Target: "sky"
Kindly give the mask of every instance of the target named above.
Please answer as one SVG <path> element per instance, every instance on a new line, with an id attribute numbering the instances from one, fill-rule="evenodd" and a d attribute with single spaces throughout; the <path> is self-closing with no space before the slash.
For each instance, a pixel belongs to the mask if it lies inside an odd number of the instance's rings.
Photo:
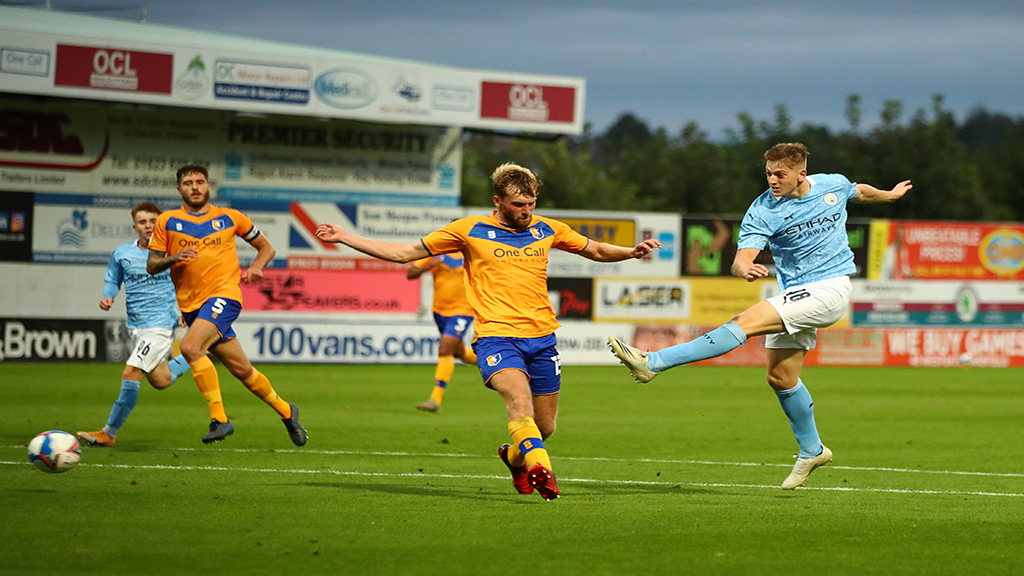
<path id="1" fill-rule="evenodd" d="M 930 114 L 934 95 L 943 95 L 944 105 L 960 122 L 975 108 L 1024 117 L 1024 3 L 1019 0 L 762 1 L 752 0 L 529 0 L 507 1 L 479 0 L 146 0 L 142 2 L 51 0 L 56 9 L 123 6 L 123 10 L 91 12 L 96 15 L 138 20 L 144 4 L 147 22 L 456 67 L 581 77 L 587 81 L 585 119 L 599 135 L 625 113 L 631 113 L 651 127 L 678 134 L 686 123 L 695 122 L 715 140 L 740 126 L 736 116 L 744 112 L 757 120 L 773 121 L 777 104 L 785 104 L 794 124 L 811 123 L 839 131 L 849 128 L 844 115 L 848 96 L 856 93 L 862 100 L 862 131 L 875 125 L 886 100 L 901 100 L 906 122 L 921 108 Z"/>

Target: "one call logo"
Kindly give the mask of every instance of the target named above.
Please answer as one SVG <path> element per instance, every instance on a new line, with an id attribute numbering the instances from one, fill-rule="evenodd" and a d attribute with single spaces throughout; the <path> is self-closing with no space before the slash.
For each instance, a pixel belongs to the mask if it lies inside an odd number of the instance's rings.
<path id="1" fill-rule="evenodd" d="M 173 79 L 173 55 L 112 48 L 101 48 L 60 44 L 57 48 L 54 82 L 56 86 L 162 94 L 171 95 Z"/>

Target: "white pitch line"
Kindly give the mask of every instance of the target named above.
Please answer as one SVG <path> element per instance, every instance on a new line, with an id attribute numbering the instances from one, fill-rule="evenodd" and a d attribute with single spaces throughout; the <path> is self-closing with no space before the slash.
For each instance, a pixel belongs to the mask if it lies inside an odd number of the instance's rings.
<path id="1" fill-rule="evenodd" d="M 192 447 L 180 447 L 176 448 L 152 448 L 145 451 L 188 452 L 207 452 L 264 453 L 338 455 L 361 456 L 416 457 L 480 458 L 486 459 L 496 458 L 496 455 L 487 455 L 455 453 L 376 451 L 321 450 L 303 449 L 249 449 L 214 447 L 196 448 Z M 552 460 L 634 463 L 753 467 L 774 467 L 791 468 L 793 463 L 738 462 L 671 459 L 588 457 L 553 456 Z M 985 477 L 1024 478 L 1024 473 L 1004 473 L 946 470 L 931 470 L 884 467 L 858 467 L 829 464 L 828 468 L 836 470 L 893 472 L 904 473 L 976 476 Z M 1 448 L 25 449 L 25 446 L 5 446 Z M 85 449 L 94 449 L 87 445 Z"/>
<path id="2" fill-rule="evenodd" d="M 327 470 L 252 468 L 238 468 L 211 466 L 132 465 L 126 464 L 83 464 L 79 466 L 95 468 L 167 470 L 190 471 L 212 471 L 283 474 L 326 474 L 344 476 L 412 478 L 435 478 L 481 480 L 508 480 L 506 475 L 439 474 L 368 472 Z M 602 484 L 673 486 L 682 486 L 702 488 L 729 488 L 779 490 L 777 485 L 653 481 L 580 478 L 567 478 L 559 478 L 560 482 L 572 482 Z M 840 487 L 801 487 L 800 490 L 850 492 L 888 493 L 934 495 L 977 496 L 1024 498 L 1023 493 L 1009 493 L 974 491 L 949 491 L 902 489 Z M 27 462 L 0 461 L 0 464 L 26 466 Z"/>

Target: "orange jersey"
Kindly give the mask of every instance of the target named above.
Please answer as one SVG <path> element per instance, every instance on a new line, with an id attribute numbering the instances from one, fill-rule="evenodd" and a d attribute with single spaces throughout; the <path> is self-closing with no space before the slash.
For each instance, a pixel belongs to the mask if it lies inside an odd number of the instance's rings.
<path id="1" fill-rule="evenodd" d="M 467 298 L 466 290 L 464 261 L 462 255 L 444 255 L 439 257 L 441 262 L 430 270 L 434 280 L 433 312 L 445 316 L 454 316 L 458 315 L 473 316 L 473 310 Z M 415 262 L 415 265 L 422 268 L 430 262 L 431 258 L 425 258 Z"/>
<path id="2" fill-rule="evenodd" d="M 582 251 L 588 244 L 588 239 L 561 222 L 534 215 L 528 228 L 517 232 L 500 222 L 494 212 L 490 217 L 470 217 L 459 219 L 420 239 L 423 245 L 431 255 L 457 252 L 463 253 L 469 291 L 467 296 L 475 313 L 475 330 L 478 337 L 492 336 L 534 338 L 552 334 L 559 326 L 547 292 L 547 270 L 549 253 L 552 248 L 574 253 Z"/>
<path id="3" fill-rule="evenodd" d="M 259 237 L 260 233 L 248 216 L 237 210 L 210 205 L 207 212 L 197 215 L 187 213 L 183 208 L 163 212 L 158 218 L 149 248 L 155 251 L 173 255 L 188 247 L 195 248 L 198 252 L 197 258 L 191 262 L 174 264 L 171 268 L 171 275 L 176 291 L 179 308 L 183 312 L 190 312 L 199 308 L 211 297 L 224 297 L 242 302 L 242 294 L 239 286 L 241 271 L 234 239 L 236 235 L 250 242 Z"/>

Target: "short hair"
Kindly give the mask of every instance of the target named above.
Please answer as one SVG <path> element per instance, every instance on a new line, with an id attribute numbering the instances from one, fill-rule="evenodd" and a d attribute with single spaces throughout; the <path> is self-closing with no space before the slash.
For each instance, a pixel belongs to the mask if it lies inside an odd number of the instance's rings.
<path id="1" fill-rule="evenodd" d="M 495 169 L 491 176 L 492 186 L 495 193 L 500 198 L 517 195 L 521 195 L 533 198 L 537 197 L 539 188 L 542 184 L 530 170 L 513 163 L 505 163 Z"/>
<path id="2" fill-rule="evenodd" d="M 774 146 L 764 153 L 765 163 L 783 163 L 790 167 L 806 167 L 807 159 L 809 153 L 805 145 L 801 143 L 779 143 Z"/>
<path id="3" fill-rule="evenodd" d="M 180 184 L 183 177 L 188 174 L 197 173 L 202 174 L 206 180 L 209 180 L 208 168 L 206 166 L 197 164 L 191 164 L 180 167 L 177 171 L 176 176 L 177 183 Z"/>
<path id="4" fill-rule="evenodd" d="M 133 223 L 134 223 L 137 212 L 149 212 L 157 214 L 161 214 L 162 210 L 156 203 L 149 201 L 139 201 L 132 209 L 131 214 Z"/>

